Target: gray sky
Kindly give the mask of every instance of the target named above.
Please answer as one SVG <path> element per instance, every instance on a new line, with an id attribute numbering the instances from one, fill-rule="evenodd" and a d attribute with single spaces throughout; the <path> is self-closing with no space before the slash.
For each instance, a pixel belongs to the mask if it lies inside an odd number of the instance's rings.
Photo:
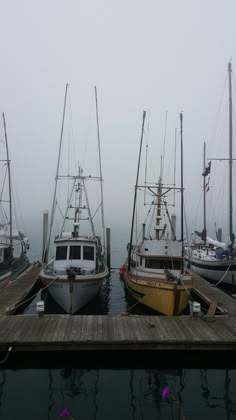
<path id="1" fill-rule="evenodd" d="M 227 64 L 231 56 L 233 69 L 236 55 L 236 2 L 232 0 L 149 0 L 145 2 L 138 0 L 104 0 L 90 1 L 35 0 L 5 1 L 0 2 L 0 41 L 1 47 L 0 88 L 0 110 L 5 112 L 12 165 L 17 192 L 17 201 L 25 229 L 30 236 L 35 226 L 40 228 L 43 210 L 51 208 L 61 123 L 65 83 L 70 83 L 69 101 L 70 125 L 75 142 L 96 141 L 93 87 L 97 85 L 98 95 L 104 183 L 105 213 L 106 226 L 111 227 L 113 244 L 119 240 L 127 242 L 129 235 L 143 110 L 147 110 L 148 136 L 155 176 L 159 175 L 166 111 L 168 111 L 164 172 L 170 181 L 170 163 L 173 158 L 175 128 L 179 129 L 179 111 L 184 112 L 184 175 L 186 208 L 189 230 L 201 228 L 201 182 L 203 141 L 207 142 L 207 156 L 217 151 L 214 135 L 217 130 L 219 105 L 227 74 Z M 223 125 L 221 143 L 224 147 L 218 152 L 228 154 L 227 127 Z M 78 158 L 81 162 L 81 151 L 86 151 L 87 162 L 90 148 L 82 147 Z M 213 202 L 213 187 L 209 193 Z M 181 167 L 177 164 L 178 173 Z"/>

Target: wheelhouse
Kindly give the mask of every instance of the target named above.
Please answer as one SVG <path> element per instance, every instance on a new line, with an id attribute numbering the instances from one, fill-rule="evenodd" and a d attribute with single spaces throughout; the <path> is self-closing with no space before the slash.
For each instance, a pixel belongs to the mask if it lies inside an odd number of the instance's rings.
<path id="1" fill-rule="evenodd" d="M 96 270 L 97 260 L 97 255 L 96 251 L 97 247 L 97 242 L 89 240 L 85 241 L 72 241 L 59 240 L 54 242 L 56 246 L 55 250 L 54 265 L 54 269 L 59 270 L 65 270 L 70 267 L 77 268 L 83 275 L 87 272 L 92 273 Z"/>

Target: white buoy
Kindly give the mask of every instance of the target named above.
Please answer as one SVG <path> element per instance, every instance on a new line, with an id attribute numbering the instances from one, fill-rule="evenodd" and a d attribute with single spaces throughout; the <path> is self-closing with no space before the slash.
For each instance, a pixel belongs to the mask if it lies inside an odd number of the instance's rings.
<path id="1" fill-rule="evenodd" d="M 201 306 L 199 302 L 191 301 L 189 302 L 190 310 L 190 314 L 192 317 L 193 318 L 199 318 L 199 317 L 201 310 Z"/>
<path id="2" fill-rule="evenodd" d="M 38 301 L 36 304 L 36 309 L 38 316 L 42 316 L 44 313 L 45 308 L 44 301 Z"/>

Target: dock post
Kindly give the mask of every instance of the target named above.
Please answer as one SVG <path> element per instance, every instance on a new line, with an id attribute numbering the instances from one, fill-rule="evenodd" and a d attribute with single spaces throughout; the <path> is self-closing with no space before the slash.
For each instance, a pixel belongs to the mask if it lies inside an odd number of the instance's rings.
<path id="1" fill-rule="evenodd" d="M 110 273 L 111 265 L 110 248 L 111 245 L 110 242 L 111 237 L 110 236 L 110 228 L 106 228 L 106 248 L 107 262 L 107 266 L 109 270 Z"/>
<path id="2" fill-rule="evenodd" d="M 48 210 L 45 210 L 43 214 L 43 236 L 42 253 L 42 264 L 43 264 L 47 263 L 48 255 L 47 256 L 46 245 L 48 233 L 48 220 L 49 216 L 48 214 Z"/>

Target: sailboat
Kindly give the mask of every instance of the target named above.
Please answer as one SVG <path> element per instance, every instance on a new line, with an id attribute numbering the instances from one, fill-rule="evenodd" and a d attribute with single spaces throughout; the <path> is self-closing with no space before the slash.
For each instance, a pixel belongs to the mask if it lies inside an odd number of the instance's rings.
<path id="1" fill-rule="evenodd" d="M 232 67 L 230 61 L 228 65 L 229 91 L 229 158 L 227 159 L 229 162 L 229 214 L 229 239 L 228 243 L 222 242 L 220 235 L 215 239 L 213 239 L 207 235 L 206 218 L 206 193 L 208 186 L 208 182 L 206 182 L 206 176 L 210 173 L 211 165 L 211 160 L 206 166 L 205 149 L 205 143 L 204 146 L 203 179 L 203 224 L 204 226 L 202 232 L 195 231 L 195 235 L 201 238 L 201 242 L 197 244 L 194 243 L 185 249 L 186 253 L 186 258 L 191 269 L 201 276 L 214 282 L 221 283 L 232 284 L 232 279 L 236 277 L 236 251 L 235 236 L 233 232 L 233 215 L 232 194 L 233 190 L 232 181 L 232 165 L 233 161 L 232 154 L 232 140 L 233 136 L 232 117 L 232 88 L 231 81 Z M 217 159 L 211 159 L 214 160 L 222 160 L 222 158 Z"/>
<path id="2" fill-rule="evenodd" d="M 13 280 L 29 266 L 29 261 L 27 255 L 27 251 L 29 248 L 29 238 L 26 237 L 23 232 L 13 227 L 12 194 L 12 190 L 11 173 L 8 143 L 6 125 L 5 116 L 3 112 L 2 116 L 4 129 L 4 150 L 5 159 L 0 159 L 2 176 L 1 179 L 0 204 L 0 282 L 9 280 L 9 279 Z M 8 188 L 4 186 L 8 184 Z"/>
<path id="3" fill-rule="evenodd" d="M 74 314 L 92 300 L 98 292 L 104 279 L 110 274 L 106 264 L 105 251 L 105 237 L 103 199 L 103 185 L 101 165 L 100 140 L 98 120 L 97 91 L 95 86 L 98 143 L 99 153 L 100 173 L 99 177 L 85 176 L 82 168 L 78 165 L 78 173 L 72 176 L 68 175 L 64 176 L 59 174 L 59 167 L 61 156 L 61 150 L 64 122 L 68 85 L 66 86 L 61 134 L 58 159 L 56 179 L 48 241 L 47 242 L 43 258 L 46 262 L 48 256 L 53 224 L 55 216 L 57 185 L 58 180 L 65 178 L 72 183 L 60 232 L 54 241 L 54 256 L 42 269 L 40 275 L 41 280 L 44 286 L 48 287 L 48 291 L 59 306 L 66 312 L 70 314 Z M 101 212 L 103 235 L 103 243 L 100 236 L 96 234 L 89 202 L 87 188 L 87 182 L 95 181 L 99 181 L 101 190 L 101 202 L 99 206 Z M 72 226 L 70 231 L 65 230 L 66 222 L 72 222 Z M 81 233 L 82 223 L 86 224 L 86 234 Z"/>
<path id="4" fill-rule="evenodd" d="M 144 186 L 153 197 L 152 202 L 156 213 L 155 237 L 146 238 L 145 224 L 143 224 L 141 241 L 134 245 L 133 242 L 133 234 L 136 204 L 137 190 L 142 188 L 138 183 L 141 151 L 145 117 L 146 114 L 144 110 L 139 156 L 139 161 L 135 189 L 133 212 L 130 241 L 128 245 L 128 254 L 123 275 L 127 290 L 136 301 L 159 313 L 169 316 L 181 314 L 188 305 L 190 292 L 192 288 L 192 280 L 189 272 L 184 265 L 183 232 L 183 181 L 182 148 L 182 129 L 183 113 L 180 114 L 181 130 L 181 237 L 180 241 L 176 239 L 175 224 L 175 217 L 170 218 L 166 201 L 166 197 L 171 188 L 163 185 L 161 177 L 159 179 L 158 184 Z M 171 236 L 169 235 L 166 224 L 162 225 L 162 208 L 164 207 L 168 217 L 171 230 Z"/>

